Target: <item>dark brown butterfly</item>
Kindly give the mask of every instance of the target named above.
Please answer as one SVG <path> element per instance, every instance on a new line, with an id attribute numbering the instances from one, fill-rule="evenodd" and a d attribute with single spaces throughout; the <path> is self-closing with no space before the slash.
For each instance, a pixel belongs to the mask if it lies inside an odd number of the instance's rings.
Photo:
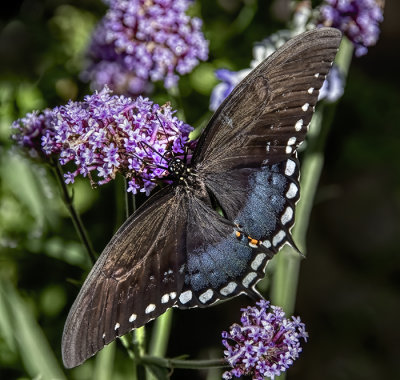
<path id="1" fill-rule="evenodd" d="M 225 299 L 244 293 L 256 295 L 255 284 L 263 277 L 266 264 L 285 243 L 293 244 L 289 233 L 294 221 L 295 202 L 299 199 L 299 173 L 296 149 L 304 139 L 318 98 L 319 91 L 332 64 L 341 40 L 341 32 L 331 28 L 322 28 L 301 34 L 288 42 L 251 72 L 232 92 L 215 113 L 201 136 L 189 166 L 176 158 L 171 159 L 168 166 L 174 181 L 151 197 L 121 227 L 104 250 L 85 282 L 69 314 L 63 334 L 62 353 L 65 366 L 69 368 L 77 366 L 119 336 L 152 320 L 173 306 L 183 308 L 208 306 L 219 300 Z M 223 215 L 214 210 L 218 207 Z"/>

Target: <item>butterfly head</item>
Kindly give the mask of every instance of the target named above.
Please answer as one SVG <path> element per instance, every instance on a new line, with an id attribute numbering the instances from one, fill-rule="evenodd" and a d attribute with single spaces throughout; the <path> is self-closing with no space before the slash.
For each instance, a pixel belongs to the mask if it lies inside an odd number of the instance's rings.
<path id="1" fill-rule="evenodd" d="M 180 159 L 181 158 L 174 157 L 169 161 L 168 166 L 168 170 L 170 174 L 174 179 L 176 181 L 179 183 L 183 183 L 187 185 L 195 182 L 195 176 L 196 176 L 192 168 L 188 167 L 184 160 Z"/>

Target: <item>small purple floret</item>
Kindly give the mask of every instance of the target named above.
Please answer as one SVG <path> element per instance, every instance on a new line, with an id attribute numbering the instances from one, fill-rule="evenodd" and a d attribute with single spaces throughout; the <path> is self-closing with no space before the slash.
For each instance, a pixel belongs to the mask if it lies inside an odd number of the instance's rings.
<path id="1" fill-rule="evenodd" d="M 287 369 L 299 355 L 302 350 L 300 343 L 300 339 L 307 341 L 308 334 L 305 330 L 305 326 L 298 317 L 285 318 L 285 314 L 280 307 L 273 306 L 267 301 L 262 300 L 256 303 L 258 307 L 248 307 L 242 310 L 241 325 L 237 324 L 232 325 L 229 332 L 224 331 L 222 335 L 225 348 L 224 354 L 227 361 L 232 367 L 231 371 L 226 371 L 223 375 L 223 379 L 230 379 L 249 374 L 255 380 L 261 380 L 266 377 L 273 379 Z"/>
<path id="2" fill-rule="evenodd" d="M 356 56 L 361 56 L 367 53 L 367 47 L 375 45 L 379 37 L 380 30 L 378 25 L 383 19 L 383 13 L 381 8 L 376 0 L 325 0 L 320 10 L 320 17 L 319 21 L 320 25 L 335 27 L 343 32 L 355 46 L 355 52 Z"/>

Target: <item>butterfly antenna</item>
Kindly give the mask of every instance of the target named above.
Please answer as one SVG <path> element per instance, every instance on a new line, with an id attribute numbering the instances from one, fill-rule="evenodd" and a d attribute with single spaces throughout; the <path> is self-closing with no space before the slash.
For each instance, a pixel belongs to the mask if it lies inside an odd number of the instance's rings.
<path id="1" fill-rule="evenodd" d="M 165 156 L 159 153 L 156 149 L 146 142 L 142 141 L 140 141 L 140 145 L 141 144 L 147 147 L 159 156 L 164 160 L 168 162 L 168 161 L 165 157 Z"/>
<path id="2" fill-rule="evenodd" d="M 132 154 L 133 158 L 134 157 L 146 165 L 154 166 L 154 167 L 166 170 L 168 170 L 168 167 L 162 165 L 156 164 L 149 162 L 145 163 L 144 159 L 138 156 L 137 154 L 133 153 Z"/>
<path id="3" fill-rule="evenodd" d="M 161 126 L 168 141 L 169 143 L 169 137 L 164 127 L 164 125 L 159 116 L 159 113 L 156 114 L 156 115 L 159 122 Z"/>

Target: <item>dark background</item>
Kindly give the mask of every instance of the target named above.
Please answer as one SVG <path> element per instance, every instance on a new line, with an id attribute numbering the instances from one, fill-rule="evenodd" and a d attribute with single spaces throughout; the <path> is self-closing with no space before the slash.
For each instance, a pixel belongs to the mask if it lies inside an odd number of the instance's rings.
<path id="1" fill-rule="evenodd" d="M 306 322 L 310 337 L 299 360 L 289 372 L 289 379 L 400 379 L 398 362 L 400 334 L 398 325 L 400 274 L 399 256 L 400 163 L 398 151 L 400 139 L 400 60 L 400 2 L 387 0 L 379 43 L 365 56 L 353 59 L 344 96 L 340 101 L 326 146 L 326 161 L 311 218 L 308 236 L 308 258 L 302 262 L 296 312 Z M 32 110 L 64 104 L 68 99 L 80 99 L 90 91 L 79 79 L 87 39 L 93 25 L 103 14 L 106 6 L 99 1 L 26 0 L 11 2 L 0 14 L 0 90 L 1 144 L 0 268 L 1 284 L 11 285 L 28 307 L 30 315 L 40 326 L 54 354 L 60 360 L 60 341 L 64 322 L 69 309 L 87 272 L 84 255 L 66 211 L 58 198 L 58 190 L 50 173 L 41 165 L 15 156 L 8 137 L 10 122 Z M 202 15 L 206 37 L 211 41 L 209 62 L 201 65 L 191 74 L 181 79 L 180 84 L 187 121 L 195 126 L 207 111 L 210 91 L 215 83 L 211 72 L 217 67 L 246 68 L 251 58 L 251 45 L 283 26 L 271 10 L 269 1 L 203 0 L 196 3 L 193 12 Z M 249 304 L 244 296 L 207 310 L 175 311 L 168 356 L 188 354 L 194 359 L 221 356 L 220 332 L 239 319 L 239 307 Z M 121 183 L 109 184 L 94 192 L 84 180 L 75 185 L 75 199 L 98 253 L 104 247 L 121 221 Z M 0 316 L 0 379 L 29 378 L 23 352 L 12 346 L 13 324 L 7 325 L 6 311 L 1 303 Z M 118 350 L 115 378 L 126 378 L 127 357 L 123 349 Z M 66 372 L 68 379 L 93 379 L 90 361 L 85 368 Z M 206 372 L 175 370 L 173 379 L 206 379 Z M 238 18 L 242 9 L 254 9 L 254 3 L 259 7 L 251 22 Z M 154 100 L 161 102 L 169 98 L 158 86 Z"/>

